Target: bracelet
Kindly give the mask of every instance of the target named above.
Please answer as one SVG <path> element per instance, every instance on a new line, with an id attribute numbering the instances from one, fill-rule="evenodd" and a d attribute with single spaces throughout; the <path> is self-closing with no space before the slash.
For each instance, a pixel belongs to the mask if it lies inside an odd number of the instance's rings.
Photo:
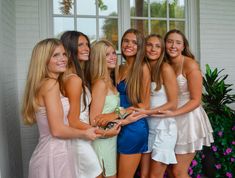
<path id="1" fill-rule="evenodd" d="M 125 109 L 122 107 L 116 107 L 114 113 L 117 114 L 120 119 L 125 119 L 125 117 L 129 114 L 125 111 L 122 115 L 121 110 L 121 109 Z"/>

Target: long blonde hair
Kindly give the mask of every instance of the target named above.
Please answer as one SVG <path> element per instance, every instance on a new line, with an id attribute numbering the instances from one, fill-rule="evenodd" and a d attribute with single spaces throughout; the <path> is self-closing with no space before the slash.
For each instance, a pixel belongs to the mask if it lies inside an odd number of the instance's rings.
<path id="1" fill-rule="evenodd" d="M 114 45 L 110 42 L 106 40 L 103 39 L 103 40 L 98 41 L 93 44 L 92 45 L 91 50 L 90 69 L 91 82 L 92 84 L 98 80 L 101 79 L 106 80 L 109 75 L 108 67 L 107 66 L 106 55 L 107 49 L 108 47 L 112 47 L 115 51 L 115 49 Z M 111 77 L 113 81 L 115 84 L 114 69 L 111 73 L 112 76 Z"/>
<path id="2" fill-rule="evenodd" d="M 129 98 L 131 103 L 135 106 L 139 105 L 137 104 L 141 102 L 142 102 L 144 98 L 142 98 L 141 92 L 145 86 L 142 86 L 141 83 L 143 79 L 143 66 L 145 62 L 145 57 L 144 59 L 145 53 L 145 49 L 144 47 L 145 43 L 145 39 L 142 33 L 139 31 L 135 29 L 128 29 L 124 34 L 122 37 L 121 43 L 123 43 L 124 38 L 127 34 L 131 33 L 135 34 L 137 42 L 137 53 L 135 57 L 134 63 L 132 65 L 129 73 L 128 74 L 126 78 L 127 88 L 127 94 Z M 126 60 L 126 57 L 122 50 L 122 55 Z"/>
<path id="3" fill-rule="evenodd" d="M 23 119 L 25 124 L 31 125 L 35 123 L 36 122 L 35 113 L 38 109 L 37 96 L 43 81 L 44 81 L 49 78 L 50 78 L 49 73 L 47 66 L 51 57 L 52 57 L 53 53 L 58 46 L 62 45 L 62 44 L 58 39 L 50 38 L 41 41 L 37 43 L 32 52 L 31 59 L 28 72 L 25 89 L 23 100 L 22 109 L 22 113 Z M 58 80 L 60 82 L 61 78 L 60 76 Z"/>

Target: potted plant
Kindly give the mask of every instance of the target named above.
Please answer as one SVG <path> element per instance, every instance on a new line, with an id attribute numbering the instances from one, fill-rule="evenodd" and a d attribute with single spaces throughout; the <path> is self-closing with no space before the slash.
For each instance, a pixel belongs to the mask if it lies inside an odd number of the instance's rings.
<path id="1" fill-rule="evenodd" d="M 196 177 L 198 178 L 204 175 L 210 178 L 216 177 L 221 178 L 230 178 L 235 177 L 235 112 L 228 105 L 235 102 L 235 94 L 229 94 L 232 90 L 232 84 L 226 84 L 225 81 L 229 75 L 220 75 L 224 69 L 218 71 L 216 67 L 213 71 L 208 64 L 206 66 L 206 72 L 203 78 L 203 82 L 204 90 L 202 99 L 204 108 L 207 113 L 213 129 L 214 142 L 211 147 L 206 147 L 200 152 L 198 152 L 190 167 L 189 172 L 192 177 Z"/>

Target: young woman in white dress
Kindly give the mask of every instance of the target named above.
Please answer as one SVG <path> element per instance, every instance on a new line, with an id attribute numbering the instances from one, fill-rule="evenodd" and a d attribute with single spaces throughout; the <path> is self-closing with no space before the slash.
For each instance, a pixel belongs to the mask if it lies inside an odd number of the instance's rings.
<path id="1" fill-rule="evenodd" d="M 177 90 L 178 92 L 176 77 L 174 72 L 171 66 L 165 61 L 164 56 L 165 47 L 164 42 L 161 36 L 156 34 L 152 34 L 146 37 L 145 51 L 146 55 L 151 67 L 151 83 L 150 106 L 150 110 L 139 110 L 139 111 L 151 116 L 147 120 L 149 127 L 148 147 L 148 151 L 143 154 L 141 161 L 141 178 L 163 178 L 167 165 L 177 163 L 174 151 L 176 141 L 177 137 L 177 131 L 176 122 L 174 117 L 160 118 L 153 115 L 158 113 L 161 110 L 172 110 L 176 109 L 177 105 Z"/>
<path id="2" fill-rule="evenodd" d="M 91 96 L 89 88 L 89 83 L 85 76 L 85 72 L 87 69 L 87 63 L 89 59 L 90 53 L 90 43 L 88 37 L 84 34 L 80 32 L 74 31 L 66 31 L 61 35 L 61 40 L 65 48 L 68 52 L 68 70 L 64 78 L 65 92 L 65 96 L 69 97 L 70 109 L 68 115 L 68 119 L 69 123 L 72 127 L 81 129 L 86 130 L 92 127 L 89 120 L 89 107 L 91 100 Z M 102 170 L 97 156 L 94 150 L 90 141 L 79 139 L 77 139 L 72 142 L 76 156 L 76 172 L 77 178 L 93 178 L 101 176 Z M 103 134 L 102 130 L 100 130 L 99 134 Z"/>
<path id="3" fill-rule="evenodd" d="M 168 116 L 167 117 L 171 116 L 175 117 L 177 125 L 178 131 L 177 140 L 175 150 L 177 161 L 178 163 L 172 166 L 172 170 L 174 177 L 179 178 L 189 178 L 188 169 L 195 155 L 197 150 L 202 150 L 204 146 L 210 146 L 213 141 L 212 128 L 208 118 L 204 110 L 201 105 L 202 89 L 202 75 L 199 66 L 195 60 L 194 56 L 190 51 L 188 42 L 184 34 L 180 31 L 176 29 L 172 29 L 166 34 L 164 39 L 166 47 L 165 46 L 166 57 L 170 64 L 173 68 L 177 77 L 177 81 L 179 89 L 178 96 L 178 106 L 177 110 L 173 111 L 162 111 L 162 117 Z"/>

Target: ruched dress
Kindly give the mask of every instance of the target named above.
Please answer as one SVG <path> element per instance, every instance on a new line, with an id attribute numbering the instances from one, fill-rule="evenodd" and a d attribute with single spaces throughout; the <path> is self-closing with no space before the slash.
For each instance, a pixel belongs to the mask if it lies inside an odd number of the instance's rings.
<path id="1" fill-rule="evenodd" d="M 143 153 L 147 151 L 148 149 L 148 124 L 146 120 L 146 118 L 142 118 L 142 119 L 124 126 L 122 128 L 118 136 L 117 143 L 117 149 L 118 153 L 125 154 L 132 154 Z M 127 108 L 131 106 L 133 104 L 131 104 L 126 91 L 127 89 L 125 80 L 123 80 L 117 85 L 117 89 L 120 95 L 120 106 L 124 108 Z"/>

